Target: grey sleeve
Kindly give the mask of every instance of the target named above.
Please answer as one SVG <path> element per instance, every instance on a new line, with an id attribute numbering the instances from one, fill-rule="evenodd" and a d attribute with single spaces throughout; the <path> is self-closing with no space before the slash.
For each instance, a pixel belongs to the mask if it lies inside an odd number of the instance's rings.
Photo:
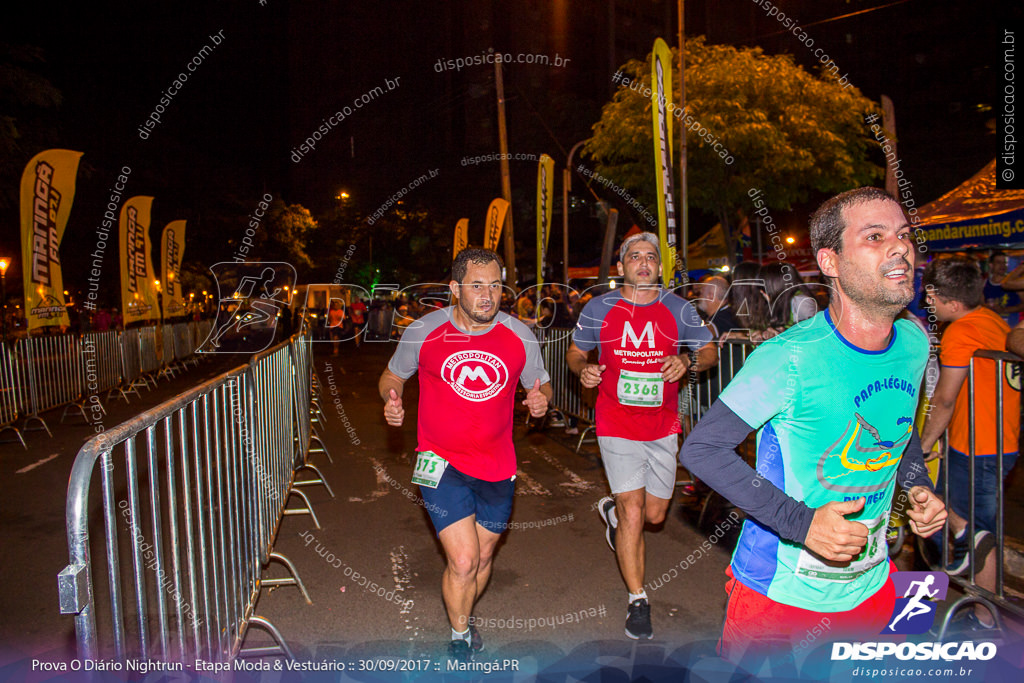
<path id="1" fill-rule="evenodd" d="M 531 330 L 518 320 L 510 317 L 509 322 L 509 327 L 520 339 L 523 343 L 526 355 L 526 360 L 520 379 L 523 386 L 528 389 L 532 388 L 535 380 L 540 379 L 542 385 L 551 381 L 550 377 L 544 366 L 539 342 Z"/>
<path id="2" fill-rule="evenodd" d="M 714 336 L 711 331 L 697 312 L 691 303 L 680 298 L 678 309 L 675 313 L 679 346 L 684 346 L 692 350 L 697 350 L 713 340 Z"/>
<path id="3" fill-rule="evenodd" d="M 572 342 L 584 352 L 589 352 L 600 344 L 600 331 L 603 324 L 603 316 L 598 318 L 600 310 L 597 302 L 602 301 L 602 297 L 595 297 L 586 304 L 581 312 L 572 336 Z"/>
<path id="4" fill-rule="evenodd" d="M 417 372 L 419 353 L 423 343 L 432 331 L 448 320 L 448 309 L 442 309 L 431 313 L 411 323 L 403 333 L 396 350 L 388 364 L 388 369 L 402 379 L 407 379 Z"/>
<path id="5" fill-rule="evenodd" d="M 721 495 L 762 524 L 769 527 L 784 539 L 802 544 L 810 527 L 815 511 L 805 504 L 792 498 L 759 474 L 735 453 L 735 449 L 750 433 L 751 427 L 719 399 L 700 420 L 683 445 L 679 455 L 680 462 L 692 473 Z"/>

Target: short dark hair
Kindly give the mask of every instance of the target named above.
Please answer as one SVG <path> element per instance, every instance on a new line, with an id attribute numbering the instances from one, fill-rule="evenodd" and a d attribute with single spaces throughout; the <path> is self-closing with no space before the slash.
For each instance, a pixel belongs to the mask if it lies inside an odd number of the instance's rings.
<path id="1" fill-rule="evenodd" d="M 943 299 L 958 301 L 971 310 L 983 304 L 984 278 L 976 262 L 972 259 L 961 257 L 947 257 L 934 260 L 926 266 L 921 283 L 926 291 L 930 290 Z"/>
<path id="2" fill-rule="evenodd" d="M 842 236 L 846 226 L 842 215 L 844 210 L 848 207 L 875 200 L 887 200 L 898 204 L 897 200 L 885 190 L 874 187 L 860 187 L 842 193 L 825 201 L 812 215 L 810 221 L 810 234 L 812 249 L 815 255 L 820 249 L 827 248 L 837 253 L 841 252 L 842 242 Z"/>
<path id="3" fill-rule="evenodd" d="M 461 284 L 466 275 L 468 268 L 468 264 L 471 262 L 477 265 L 483 266 L 496 261 L 500 269 L 504 269 L 504 265 L 500 256 L 495 252 L 489 249 L 473 248 L 466 248 L 459 252 L 453 263 L 452 270 L 452 279 Z"/>

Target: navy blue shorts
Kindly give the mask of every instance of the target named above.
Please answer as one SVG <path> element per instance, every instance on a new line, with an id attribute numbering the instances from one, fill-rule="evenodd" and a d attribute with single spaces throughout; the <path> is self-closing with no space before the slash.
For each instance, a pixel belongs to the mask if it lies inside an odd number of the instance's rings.
<path id="1" fill-rule="evenodd" d="M 985 530 L 995 533 L 997 509 L 996 502 L 997 487 L 1003 486 L 998 477 L 996 456 L 975 456 L 975 521 L 977 530 Z M 969 476 L 969 466 L 970 456 L 950 448 L 948 452 L 950 487 L 947 503 L 961 517 L 968 519 L 970 495 Z M 1017 452 L 1003 455 L 1004 472 L 1003 476 L 1004 480 L 1018 459 Z M 944 481 L 944 473 L 940 472 L 939 485 Z"/>
<path id="2" fill-rule="evenodd" d="M 511 512 L 514 495 L 514 481 L 509 478 L 495 483 L 475 478 L 458 471 L 449 463 L 436 488 L 419 486 L 427 510 L 437 534 L 449 525 L 462 519 L 475 515 L 475 521 L 489 531 L 500 534 L 506 529 Z"/>

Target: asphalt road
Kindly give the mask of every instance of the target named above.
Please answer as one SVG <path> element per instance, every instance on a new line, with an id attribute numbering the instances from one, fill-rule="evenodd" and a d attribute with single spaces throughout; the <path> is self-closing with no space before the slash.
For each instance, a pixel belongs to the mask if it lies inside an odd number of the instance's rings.
<path id="1" fill-rule="evenodd" d="M 721 525 L 724 536 L 720 542 L 712 526 L 697 529 L 698 507 L 677 496 L 666 523 L 647 532 L 647 589 L 652 605 L 654 640 L 636 644 L 623 635 L 627 596 L 595 505 L 608 491 L 594 442 L 575 452 L 576 438 L 560 427 L 528 427 L 522 406 L 515 415 L 515 441 L 519 464 L 511 528 L 498 546 L 491 583 L 474 611 L 487 648 L 479 660 L 511 662 L 531 680 L 539 671 L 561 680 L 612 666 L 631 678 L 638 672 L 678 670 L 679 663 L 710 654 L 725 612 L 724 573 L 731 550 L 730 522 Z M 337 495 L 332 499 L 322 487 L 306 488 L 322 526 L 319 530 L 308 516 L 287 516 L 281 523 L 275 549 L 293 561 L 314 602 L 307 606 L 296 587 L 264 588 L 254 613 L 272 621 L 301 661 L 343 662 L 351 669 L 375 661 L 402 661 L 441 666 L 450 634 L 439 590 L 444 556 L 410 478 L 414 461 L 417 382 L 407 383 L 405 427 L 387 428 L 375 384 L 395 346 L 378 342 L 332 356 L 320 345 L 316 359 L 327 421 L 323 433 L 334 463 L 321 454 L 314 458 Z M 55 575 L 67 564 L 64 507 L 67 481 L 75 453 L 92 431 L 80 421 L 59 426 L 59 412 L 47 415 L 55 438 L 29 433 L 29 452 L 14 444 L 0 444 L 0 536 L 2 540 L 0 606 L 0 676 L 21 671 L 31 658 L 66 662 L 75 656 L 73 618 L 59 615 Z M 230 356 L 208 363 L 142 397 L 150 406 L 237 364 Z M 138 412 L 142 402 L 109 401 L 108 428 Z M 271 642 L 255 628 L 249 635 L 248 646 Z M 710 680 L 717 680 L 715 658 L 705 658 Z M 281 566 L 272 564 L 263 577 L 285 576 Z M 363 675 L 362 680 L 391 680 L 391 673 Z"/>

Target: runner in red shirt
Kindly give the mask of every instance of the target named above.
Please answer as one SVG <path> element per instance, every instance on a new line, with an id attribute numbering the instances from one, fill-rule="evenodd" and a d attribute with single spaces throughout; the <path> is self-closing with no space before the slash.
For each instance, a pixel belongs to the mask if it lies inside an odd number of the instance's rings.
<path id="1" fill-rule="evenodd" d="M 410 323 L 378 385 L 387 423 L 398 428 L 405 421 L 402 395 L 405 381 L 419 371 L 418 458 L 412 481 L 418 484 L 427 510 L 447 556 L 447 567 L 442 576 L 442 593 L 452 631 L 449 653 L 453 659 L 467 660 L 483 645 L 471 621 L 474 604 L 489 579 L 495 546 L 511 514 L 516 466 L 512 429 L 516 380 L 528 389 L 525 403 L 534 417 L 544 417 L 551 395 L 550 379 L 543 366 L 538 341 L 525 325 L 500 310 L 502 260 L 491 250 L 465 249 L 454 260 L 450 289 L 458 304 L 431 313 Z"/>
<path id="2" fill-rule="evenodd" d="M 632 639 L 653 637 L 648 600 L 644 587 L 645 555 L 643 525 L 664 522 L 675 486 L 677 435 L 681 430 L 678 415 L 679 381 L 684 381 L 691 362 L 687 351 L 680 352 L 680 345 L 697 352 L 697 372 L 712 366 L 718 361 L 711 334 L 689 302 L 659 287 L 661 264 L 657 236 L 647 231 L 628 238 L 620 248 L 619 275 L 625 279 L 623 287 L 591 300 L 582 312 L 565 360 L 586 388 L 600 386 L 596 406 L 596 431 L 606 473 L 613 496 L 599 500 L 599 511 L 607 526 L 607 539 L 615 554 L 629 593 L 625 634 Z M 600 348 L 599 364 L 587 364 L 587 351 Z"/>

